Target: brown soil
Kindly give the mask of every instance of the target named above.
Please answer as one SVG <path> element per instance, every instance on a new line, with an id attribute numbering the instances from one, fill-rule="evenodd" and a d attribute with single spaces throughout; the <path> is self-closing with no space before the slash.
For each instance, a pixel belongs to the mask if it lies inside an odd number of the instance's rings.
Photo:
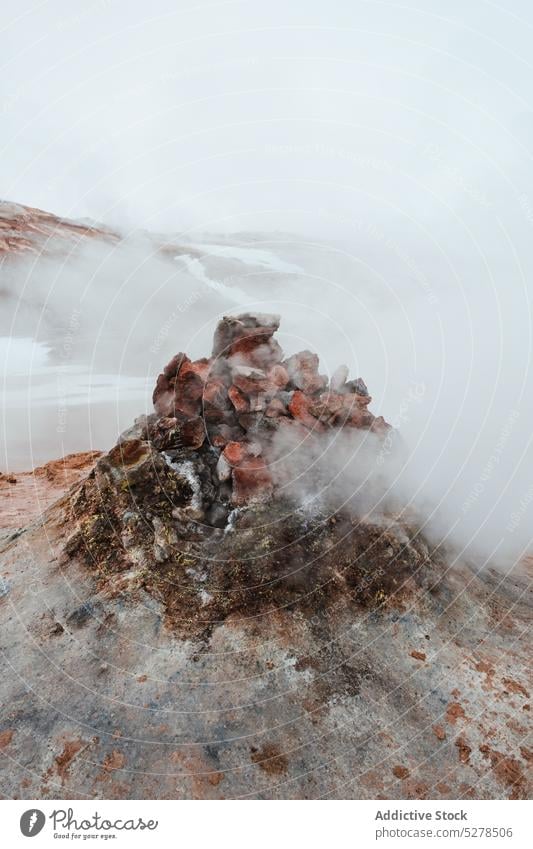
<path id="1" fill-rule="evenodd" d="M 515 757 L 506 755 L 499 751 L 492 749 L 487 745 L 481 745 L 480 750 L 484 757 L 490 760 L 491 768 L 500 783 L 511 790 L 509 798 L 514 799 L 524 799 L 528 798 L 528 792 L 526 778 L 523 773 L 521 764 Z"/>
<path id="2" fill-rule="evenodd" d="M 411 657 L 417 660 L 424 661 L 426 660 L 426 655 L 425 653 L 420 651 L 415 650 L 410 653 Z"/>
<path id="3" fill-rule="evenodd" d="M 465 712 L 463 708 L 458 702 L 453 702 L 448 705 L 446 712 L 446 716 L 448 723 L 455 724 L 458 718 L 465 718 Z"/>
<path id="4" fill-rule="evenodd" d="M 463 737 L 459 737 L 455 742 L 455 746 L 457 747 L 459 752 L 459 756 L 461 763 L 468 763 L 470 759 L 470 755 L 472 750 Z"/>
<path id="5" fill-rule="evenodd" d="M 279 750 L 275 745 L 270 744 L 266 744 L 259 750 L 252 748 L 251 756 L 251 760 L 269 775 L 281 775 L 287 771 L 288 765 L 288 760 Z"/>
<path id="6" fill-rule="evenodd" d="M 100 591 L 109 594 L 143 588 L 164 606 L 166 625 L 181 636 L 208 636 L 213 628 L 233 614 L 252 619 L 269 611 L 291 608 L 296 602 L 311 615 L 318 606 L 333 609 L 336 603 L 350 603 L 357 609 L 386 607 L 392 599 L 400 606 L 422 586 L 431 587 L 436 581 L 435 567 L 440 560 L 435 552 L 431 561 L 422 538 L 398 517 L 389 517 L 389 526 L 369 523 L 338 514 L 333 526 L 325 516 L 303 516 L 292 503 L 279 500 L 255 507 L 235 518 L 232 533 L 200 523 L 184 523 L 173 519 L 173 506 L 189 498 L 189 483 L 175 474 L 148 442 L 135 440 L 122 443 L 98 461 L 94 470 L 71 499 L 69 525 L 72 531 L 64 549 L 69 557 L 81 555 L 89 569 L 98 575 Z M 357 689 L 357 682 L 347 682 L 346 687 Z M 135 585 L 123 586 L 123 582 L 135 580 Z M 156 516 L 155 523 L 145 518 Z"/>
<path id="7" fill-rule="evenodd" d="M 23 527 L 43 513 L 70 488 L 90 472 L 101 452 L 90 451 L 67 455 L 60 459 L 51 461 L 31 472 L 0 474 L 0 529 Z"/>
<path id="8" fill-rule="evenodd" d="M 88 743 L 81 739 L 76 739 L 74 740 L 66 741 L 62 751 L 55 759 L 57 767 L 57 772 L 63 782 L 65 781 L 70 766 L 75 758 L 81 750 L 87 747 Z"/>
<path id="9" fill-rule="evenodd" d="M 392 771 L 395 777 L 402 780 L 408 778 L 410 774 L 409 770 L 405 766 L 398 765 L 394 767 Z"/>

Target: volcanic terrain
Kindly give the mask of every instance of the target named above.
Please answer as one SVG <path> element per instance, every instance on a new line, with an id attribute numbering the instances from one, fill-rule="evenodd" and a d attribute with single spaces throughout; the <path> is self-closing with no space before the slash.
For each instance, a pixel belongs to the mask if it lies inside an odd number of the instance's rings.
<path id="1" fill-rule="evenodd" d="M 330 378 L 320 374 L 318 358 L 306 350 L 286 358 L 275 338 L 279 317 L 247 314 L 226 316 L 217 327 L 211 356 L 196 361 L 178 352 L 156 380 L 153 414 L 140 417 L 109 452 L 85 458 L 90 471 L 34 520 L 4 531 L 0 545 L 2 650 L 0 737 L 3 795 L 20 798 L 527 798 L 531 685 L 524 672 L 528 665 L 526 574 L 512 579 L 488 567 L 482 572 L 452 553 L 429 544 L 415 516 L 385 506 L 369 512 L 363 497 L 338 498 L 329 460 L 339 445 L 352 444 L 378 454 L 393 436 L 390 425 L 370 412 L 371 399 L 362 378 L 351 379 L 342 365 Z M 306 486 L 294 486 L 300 472 Z"/>

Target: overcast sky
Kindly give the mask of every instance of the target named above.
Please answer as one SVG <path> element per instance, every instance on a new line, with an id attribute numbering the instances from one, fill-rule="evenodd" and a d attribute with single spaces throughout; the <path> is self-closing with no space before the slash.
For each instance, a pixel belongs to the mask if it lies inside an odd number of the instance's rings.
<path id="1" fill-rule="evenodd" d="M 436 484 L 439 512 L 450 526 L 460 516 L 496 548 L 503 533 L 517 541 L 516 552 L 528 549 L 533 509 L 531 335 L 533 244 L 533 6 L 525 0 L 468 0 L 391 2 L 351 0 L 231 0 L 224 2 L 109 0 L 85 3 L 3 0 L 0 30 L 0 197 L 74 217 L 91 217 L 127 231 L 142 228 L 172 231 L 191 243 L 200 232 L 287 231 L 294 233 L 289 261 L 305 264 L 306 276 L 268 278 L 252 275 L 241 279 L 255 306 L 283 294 L 284 327 L 293 325 L 324 360 L 335 367 L 341 339 L 349 340 L 357 355 L 357 369 L 370 383 L 376 406 L 409 437 L 417 470 Z M 104 260 L 88 257 L 88 266 L 66 267 L 58 285 L 56 271 L 40 264 L 27 291 L 47 295 L 57 317 L 83 289 L 83 338 L 115 340 L 111 350 L 133 369 L 179 298 L 186 299 L 195 281 L 183 274 L 166 295 L 150 300 L 164 270 L 123 249 Z M 204 298 L 181 319 L 168 343 L 181 349 L 198 327 L 214 323 L 220 304 Z M 123 326 L 135 327 L 129 357 L 123 352 Z M 119 369 L 107 346 L 100 370 Z M 5 284 L 17 295 L 23 278 L 14 274 Z M 124 297 L 109 315 L 107 292 Z M 17 335 L 39 337 L 28 321 Z M 424 386 L 423 399 L 410 397 L 412 386 Z M 511 515 L 519 518 L 520 534 L 509 529 Z M 338 243 L 331 253 L 324 240 Z M 451 480 L 456 490 L 443 495 Z"/>

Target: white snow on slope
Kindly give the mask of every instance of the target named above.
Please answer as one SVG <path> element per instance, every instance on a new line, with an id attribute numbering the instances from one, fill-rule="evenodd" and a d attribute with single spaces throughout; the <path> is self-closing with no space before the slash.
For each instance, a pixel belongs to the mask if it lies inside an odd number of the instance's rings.
<path id="1" fill-rule="evenodd" d="M 196 246 L 198 250 L 214 256 L 230 259 L 237 260 L 246 264 L 268 268 L 273 271 L 281 273 L 300 274 L 304 273 L 304 269 L 297 265 L 289 263 L 277 256 L 269 250 L 232 245 L 227 245 L 205 244 L 203 243 Z"/>
<path id="2" fill-rule="evenodd" d="M 232 303 L 242 305 L 250 304 L 250 297 L 241 289 L 220 282 L 209 278 L 202 263 L 199 259 L 188 254 L 179 254 L 174 259 L 183 261 L 187 269 L 193 277 L 208 288 L 226 298 Z"/>

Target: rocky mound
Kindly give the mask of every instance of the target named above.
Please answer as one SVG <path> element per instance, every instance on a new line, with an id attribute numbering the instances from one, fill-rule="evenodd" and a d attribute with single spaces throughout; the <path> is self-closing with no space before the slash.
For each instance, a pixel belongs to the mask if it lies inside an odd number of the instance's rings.
<path id="1" fill-rule="evenodd" d="M 303 507 L 290 491 L 290 479 L 296 467 L 283 456 L 289 444 L 291 455 L 306 446 L 296 465 L 306 463 L 325 434 L 359 429 L 383 436 L 390 426 L 369 412 L 370 397 L 362 378 L 348 382 L 347 368 L 341 367 L 329 380 L 318 372 L 318 357 L 307 350 L 285 359 L 274 335 L 279 325 L 278 316 L 246 315 L 223 318 L 216 331 L 212 357 L 192 362 L 183 352 L 176 355 L 158 377 L 153 397 L 155 414 L 140 419 L 98 463 L 72 504 L 72 515 L 76 528 L 66 546 L 70 555 L 82 552 L 88 565 L 98 571 L 104 584 L 131 591 L 141 585 L 165 605 L 169 625 L 185 634 L 206 632 L 232 612 L 255 615 L 266 609 L 291 605 L 297 598 L 308 608 L 349 591 L 362 604 L 382 602 L 392 592 L 411 585 L 410 577 L 428 557 L 427 544 L 397 516 L 380 517 L 378 524 L 362 523 L 350 511 L 332 511 L 325 502 Z M 387 570 L 377 567 L 388 560 Z"/>
<path id="2" fill-rule="evenodd" d="M 151 441 L 173 463 L 207 446 L 203 454 L 207 464 L 213 466 L 211 476 L 214 487 L 212 502 L 237 506 L 266 501 L 272 496 L 275 485 L 283 482 L 282 459 L 283 445 L 308 443 L 330 430 L 340 428 L 366 429 L 382 435 L 388 428 L 382 417 L 376 418 L 367 409 L 372 399 L 362 379 L 347 381 L 348 369 L 342 365 L 330 379 L 320 373 L 318 356 L 306 350 L 286 359 L 273 334 L 279 329 L 279 316 L 246 314 L 223 319 L 216 330 L 212 357 L 191 362 L 184 353 L 177 354 L 158 377 L 153 397 L 157 420 L 150 423 L 149 433 Z"/>

